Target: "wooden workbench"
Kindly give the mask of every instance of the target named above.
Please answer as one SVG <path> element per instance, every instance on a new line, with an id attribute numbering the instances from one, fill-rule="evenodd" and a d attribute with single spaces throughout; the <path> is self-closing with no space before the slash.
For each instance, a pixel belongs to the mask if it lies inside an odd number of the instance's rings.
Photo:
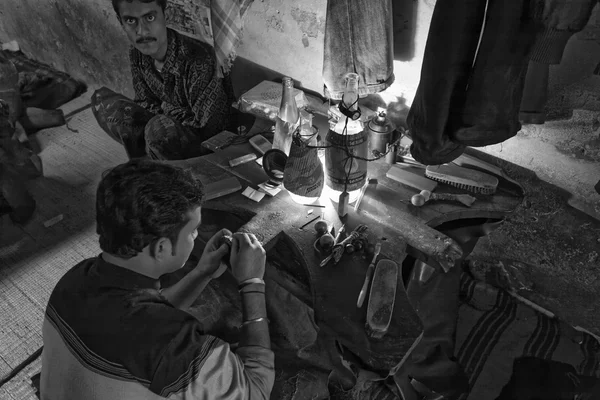
<path id="1" fill-rule="evenodd" d="M 344 255 L 338 265 L 319 266 L 322 256 L 314 251 L 313 244 L 316 238 L 312 223 L 306 224 L 319 214 L 338 230 L 344 223 L 348 233 L 359 224 L 368 225 L 370 240 L 383 242 L 380 258 L 390 259 L 401 265 L 408 252 L 432 265 L 450 268 L 463 253 L 456 242 L 433 228 L 443 223 L 460 219 L 501 219 L 514 210 L 522 199 L 512 186 L 501 179 L 497 193 L 491 196 L 475 195 L 477 200 L 470 209 L 459 204 L 439 202 L 429 203 L 419 208 L 410 204 L 410 197 L 418 192 L 387 178 L 386 173 L 390 166 L 383 161 L 369 162 L 368 176 L 378 180 L 378 184 L 368 189 L 357 213 L 351 205 L 347 216 L 342 219 L 338 218 L 336 205 L 326 198 L 321 198 L 318 203 L 325 207 L 299 205 L 293 202 L 285 189 L 274 197 L 266 196 L 258 203 L 243 196 L 240 191 L 207 202 L 204 208 L 247 215 L 247 222 L 240 230 L 254 233 L 268 251 L 283 239 L 292 248 L 295 264 L 303 271 L 287 271 L 310 287 L 316 321 L 322 329 L 332 329 L 340 342 L 349 348 L 374 370 L 385 370 L 399 362 L 421 332 L 421 325 L 403 290 L 402 274 L 398 273 L 397 289 L 391 325 L 386 336 L 380 340 L 374 340 L 356 333 L 358 328 L 362 333 L 366 317 L 366 306 L 356 308 L 356 299 L 361 288 L 369 261 L 362 254 Z M 253 151 L 247 143 L 228 147 L 216 153 L 194 159 L 174 162 L 179 165 L 189 168 L 203 180 L 208 170 L 220 169 L 224 175 L 237 177 L 243 189 L 249 186 L 255 189 L 269 179 L 260 165 L 254 161 L 231 168 L 228 161 Z M 454 188 L 440 184 L 435 192 L 460 192 Z"/>

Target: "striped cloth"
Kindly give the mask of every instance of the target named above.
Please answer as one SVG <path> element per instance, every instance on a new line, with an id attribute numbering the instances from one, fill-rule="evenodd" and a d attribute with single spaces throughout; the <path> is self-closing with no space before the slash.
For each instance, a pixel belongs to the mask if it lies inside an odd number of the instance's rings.
<path id="1" fill-rule="evenodd" d="M 579 375 L 600 377 L 600 344 L 593 336 L 582 332 L 574 336 L 575 331 L 559 319 L 546 316 L 519 302 L 505 291 L 473 279 L 464 272 L 461 278 L 461 302 L 456 341 L 456 356 L 468 376 L 471 389 L 470 394 L 461 396 L 461 400 L 496 399 L 511 377 L 514 359 L 526 356 L 561 362 L 573 366 Z"/>
<path id="2" fill-rule="evenodd" d="M 253 0 L 211 0 L 211 19 L 214 42 L 214 46 L 217 60 L 217 76 L 222 78 L 229 73 L 236 55 L 235 51 L 241 39 L 243 27 L 243 17 Z"/>

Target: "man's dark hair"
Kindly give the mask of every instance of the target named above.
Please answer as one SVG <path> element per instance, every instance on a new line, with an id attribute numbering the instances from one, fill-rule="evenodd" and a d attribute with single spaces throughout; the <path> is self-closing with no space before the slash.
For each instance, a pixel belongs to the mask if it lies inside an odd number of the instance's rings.
<path id="1" fill-rule="evenodd" d="M 190 221 L 187 213 L 202 205 L 204 193 L 202 184 L 192 176 L 190 172 L 162 162 L 146 160 L 133 160 L 106 171 L 97 189 L 96 208 L 96 219 L 100 248 L 110 254 L 127 259 L 135 256 L 147 246 L 154 243 L 161 238 L 169 238 L 175 247 L 180 230 Z M 151 245 L 151 254 L 155 254 Z"/>
<path id="2" fill-rule="evenodd" d="M 116 13 L 119 20 L 121 19 L 119 11 L 119 6 L 122 2 L 126 2 L 130 3 L 134 1 L 135 0 L 112 0 L 112 5 L 115 12 Z M 155 2 L 160 6 L 164 13 L 167 5 L 167 0 L 137 0 L 143 3 L 150 3 Z"/>

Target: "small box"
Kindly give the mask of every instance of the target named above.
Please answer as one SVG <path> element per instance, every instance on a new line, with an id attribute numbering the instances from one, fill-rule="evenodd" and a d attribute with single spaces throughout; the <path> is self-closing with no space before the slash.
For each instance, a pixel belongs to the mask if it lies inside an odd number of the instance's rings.
<path id="1" fill-rule="evenodd" d="M 281 103 L 282 91 L 282 84 L 265 80 L 256 86 L 240 96 L 238 103 L 238 107 L 240 111 L 275 121 Z M 294 88 L 294 95 L 298 108 L 303 108 L 307 103 L 306 96 L 302 90 Z"/>

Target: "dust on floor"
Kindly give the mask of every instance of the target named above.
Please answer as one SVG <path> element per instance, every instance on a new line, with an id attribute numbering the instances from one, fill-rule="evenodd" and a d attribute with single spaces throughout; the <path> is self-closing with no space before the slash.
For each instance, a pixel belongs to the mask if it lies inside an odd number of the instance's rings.
<path id="1" fill-rule="evenodd" d="M 557 187 L 540 180 L 532 172 L 502 161 L 499 161 L 506 172 L 524 186 L 526 196 L 522 204 L 509 216 L 501 227 L 485 238 L 480 240 L 471 257 L 479 259 L 495 260 L 510 259 L 526 263 L 530 267 L 521 271 L 533 285 L 530 291 L 519 294 L 540 305 L 575 326 L 580 326 L 600 336 L 600 242 L 600 222 L 568 205 L 569 194 Z M 480 279 L 485 280 L 486 271 L 472 271 Z"/>

